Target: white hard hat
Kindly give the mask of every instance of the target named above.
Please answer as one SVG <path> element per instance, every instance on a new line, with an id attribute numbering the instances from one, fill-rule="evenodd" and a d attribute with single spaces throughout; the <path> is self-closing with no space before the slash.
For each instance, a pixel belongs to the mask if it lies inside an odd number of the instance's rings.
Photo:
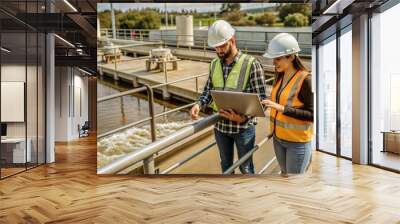
<path id="1" fill-rule="evenodd" d="M 267 58 L 272 58 L 270 59 L 276 58 L 287 55 L 295 54 L 301 51 L 300 50 L 297 40 L 291 35 L 287 33 L 281 33 L 277 35 L 269 42 L 268 49 L 263 56 Z"/>
<path id="2" fill-rule="evenodd" d="M 209 29 L 208 32 L 208 44 L 209 46 L 214 48 L 220 46 L 224 44 L 234 36 L 235 32 L 235 31 L 231 25 L 227 22 L 223 20 L 216 20 Z"/>

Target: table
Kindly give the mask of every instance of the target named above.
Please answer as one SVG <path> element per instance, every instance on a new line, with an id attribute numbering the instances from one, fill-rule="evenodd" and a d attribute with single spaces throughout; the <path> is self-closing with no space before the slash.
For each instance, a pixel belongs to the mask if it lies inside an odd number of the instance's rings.
<path id="1" fill-rule="evenodd" d="M 383 133 L 383 151 L 381 152 L 390 152 L 400 154 L 400 131 L 384 131 L 380 133 Z"/>
<path id="2" fill-rule="evenodd" d="M 8 138 L 4 139 L 1 139 L 1 156 L 5 161 L 5 163 L 22 163 L 31 162 L 31 148 L 32 142 L 30 138 L 24 139 L 26 138 Z M 25 150 L 25 139 L 27 143 L 26 152 Z"/>
<path id="3" fill-rule="evenodd" d="M 106 63 L 115 62 L 120 61 L 121 57 L 121 53 L 117 53 L 115 54 L 106 54 L 102 55 L 102 60 Z"/>
<path id="4" fill-rule="evenodd" d="M 174 70 L 178 70 L 178 64 L 177 62 L 181 59 L 173 59 L 165 61 L 161 60 L 153 59 L 149 58 L 151 59 L 146 60 L 146 70 L 148 71 L 152 70 L 151 66 L 152 64 L 156 64 L 155 70 L 159 69 L 161 71 L 159 72 L 164 72 L 167 68 L 166 69 L 167 63 L 172 63 L 173 68 L 171 69 Z"/>

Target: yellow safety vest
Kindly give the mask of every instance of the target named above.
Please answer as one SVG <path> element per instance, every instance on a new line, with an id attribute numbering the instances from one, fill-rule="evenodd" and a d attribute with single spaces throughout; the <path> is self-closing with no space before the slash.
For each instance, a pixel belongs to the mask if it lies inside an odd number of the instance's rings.
<path id="1" fill-rule="evenodd" d="M 309 142 L 312 140 L 313 128 L 313 122 L 309 121 L 305 121 L 288 116 L 284 115 L 283 113 L 271 108 L 270 115 L 270 129 L 274 135 L 280 139 L 292 142 Z M 271 100 L 282 105 L 295 108 L 300 108 L 305 105 L 299 100 L 298 95 L 302 85 L 305 79 L 309 74 L 307 72 L 299 71 L 288 81 L 286 86 L 279 92 L 278 92 L 281 87 L 282 83 L 282 79 L 278 80 L 274 86 L 272 90 L 271 96 Z"/>
<path id="2" fill-rule="evenodd" d="M 210 71 L 211 79 L 213 86 L 213 90 L 223 90 L 243 92 L 246 88 L 250 75 L 251 66 L 255 58 L 251 56 L 245 54 L 241 54 L 240 58 L 235 64 L 229 73 L 226 82 L 224 79 L 221 62 L 219 58 L 215 58 L 210 65 Z M 214 111 L 219 111 L 214 101 L 211 105 Z"/>

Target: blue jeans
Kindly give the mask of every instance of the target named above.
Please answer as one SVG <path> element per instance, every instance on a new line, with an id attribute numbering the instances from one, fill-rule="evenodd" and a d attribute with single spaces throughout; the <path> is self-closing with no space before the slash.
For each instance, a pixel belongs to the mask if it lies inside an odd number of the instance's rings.
<path id="1" fill-rule="evenodd" d="M 302 143 L 300 142 L 290 142 L 279 139 L 274 136 L 273 138 L 275 154 L 281 169 L 282 173 L 288 173 L 297 174 L 304 173 L 311 159 L 311 142 Z"/>
<path id="2" fill-rule="evenodd" d="M 222 172 L 224 172 L 233 164 L 234 150 L 234 144 L 235 142 L 238 154 L 239 159 L 243 156 L 254 147 L 255 141 L 255 125 L 246 129 L 240 130 L 240 132 L 236 134 L 228 134 L 220 132 L 214 128 L 216 142 L 218 146 L 220 155 Z M 240 170 L 242 174 L 254 174 L 254 167 L 252 157 L 251 157 L 242 164 L 240 166 Z"/>

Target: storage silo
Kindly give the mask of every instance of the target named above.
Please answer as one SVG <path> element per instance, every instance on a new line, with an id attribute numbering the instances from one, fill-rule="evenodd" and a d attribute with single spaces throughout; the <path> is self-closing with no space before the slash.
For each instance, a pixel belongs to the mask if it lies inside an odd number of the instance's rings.
<path id="1" fill-rule="evenodd" d="M 178 46 L 193 46 L 194 44 L 193 25 L 193 16 L 191 15 L 179 15 L 181 16 L 176 16 L 176 26 L 177 42 Z"/>
<path id="2" fill-rule="evenodd" d="M 100 40 L 101 34 L 101 30 L 99 29 L 101 29 L 100 25 L 100 21 L 98 17 L 97 19 L 97 39 Z"/>

